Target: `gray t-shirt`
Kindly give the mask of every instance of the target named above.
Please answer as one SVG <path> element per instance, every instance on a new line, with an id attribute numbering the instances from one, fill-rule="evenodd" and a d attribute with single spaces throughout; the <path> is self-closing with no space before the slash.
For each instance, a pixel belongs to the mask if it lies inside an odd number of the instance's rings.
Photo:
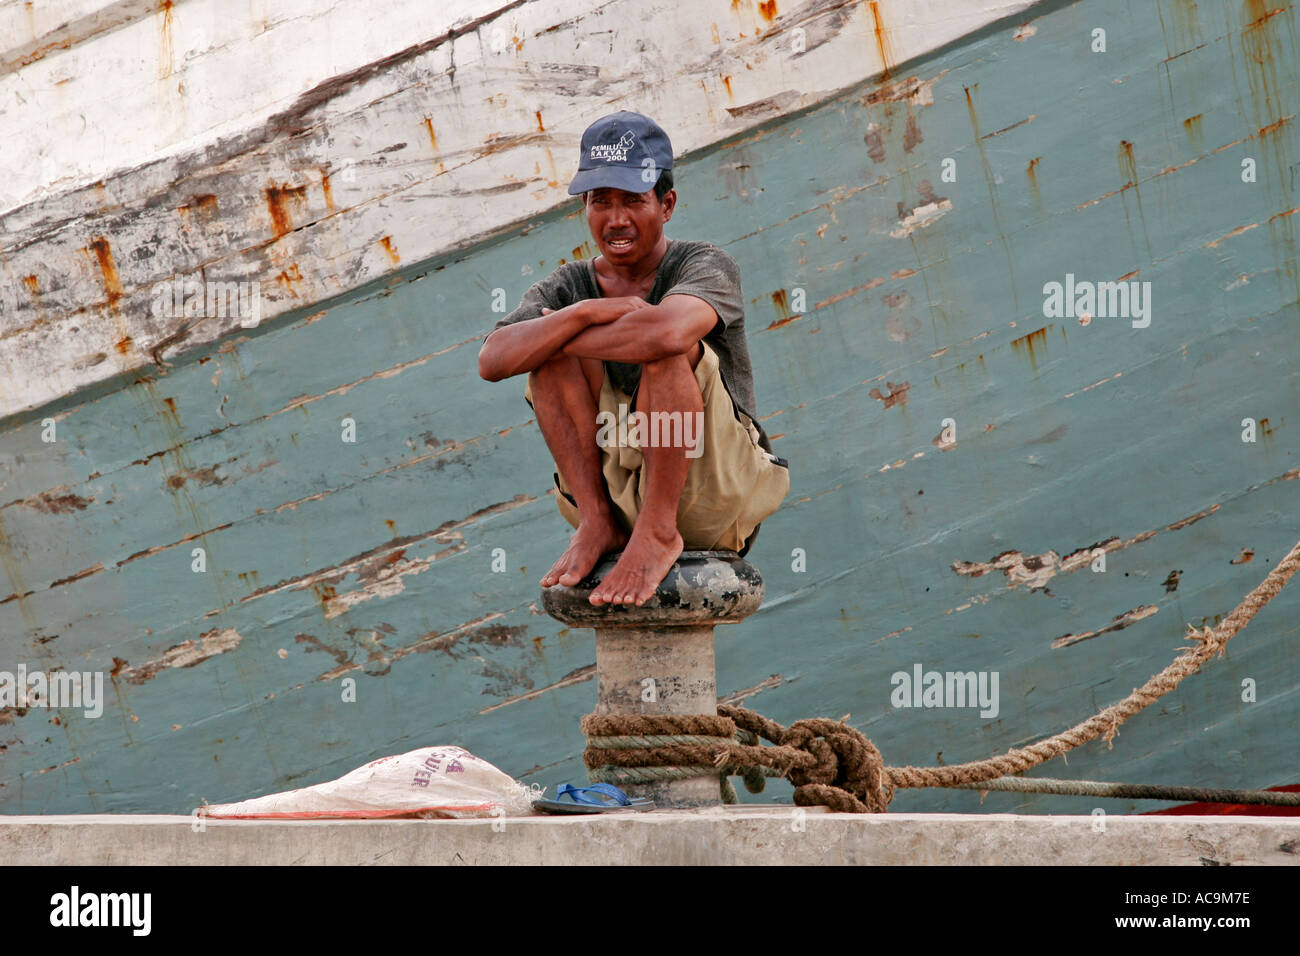
<path id="1" fill-rule="evenodd" d="M 646 301 L 655 306 L 668 294 L 691 294 L 710 304 L 720 319 L 703 339 L 718 355 L 721 378 L 735 406 L 755 423 L 763 449 L 772 453 L 770 441 L 757 419 L 751 365 L 744 329 L 744 302 L 738 265 L 730 255 L 711 242 L 668 239 L 667 250 L 657 270 L 656 281 Z M 557 310 L 580 300 L 602 297 L 593 260 L 576 260 L 560 266 L 551 275 L 532 285 L 525 293 L 518 308 L 496 323 L 493 330 L 518 322 L 541 317 L 543 307 Z M 605 361 L 605 368 L 613 385 L 631 396 L 640 378 L 641 365 Z"/>

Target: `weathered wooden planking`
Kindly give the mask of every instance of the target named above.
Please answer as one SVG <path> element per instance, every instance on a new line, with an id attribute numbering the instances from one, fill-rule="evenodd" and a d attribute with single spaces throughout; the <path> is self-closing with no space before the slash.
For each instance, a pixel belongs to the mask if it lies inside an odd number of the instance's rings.
<path id="1" fill-rule="evenodd" d="M 247 328 L 495 233 L 565 202 L 571 155 L 594 112 L 636 108 L 672 118 L 674 149 L 692 152 L 786 112 L 820 103 L 834 93 L 1029 5 L 981 0 L 919 5 L 891 0 L 808 0 L 779 10 L 776 2 L 706 0 L 684 15 L 679 3 L 636 0 L 559 2 L 398 0 L 381 11 L 360 0 L 328 6 L 298 0 L 232 19 L 220 0 L 189 0 L 145 17 L 129 2 L 91 13 L 69 4 L 70 25 L 34 38 L 0 63 L 0 134 L 7 144 L 0 207 L 0 418 L 31 409 L 126 371 L 148 368 Z M 259 306 L 240 316 L 155 314 L 157 283 L 175 280 L 255 284 Z M 109 14 L 124 22 L 107 30 Z"/>
<path id="2" fill-rule="evenodd" d="M 1179 21 L 1170 3 L 1153 10 L 1065 6 L 921 61 L 910 74 L 856 89 L 821 108 L 688 158 L 679 171 L 683 201 L 669 234 L 721 241 L 742 263 L 761 415 L 792 470 L 792 493 L 750 555 L 767 579 L 768 603 L 742 626 L 718 629 L 719 686 L 779 720 L 848 713 L 894 764 L 974 759 L 1057 731 L 1126 694 L 1177 653 L 1186 624 L 1214 623 L 1300 538 L 1295 421 L 1300 399 L 1290 157 L 1295 154 L 1295 122 L 1267 110 L 1297 100 L 1291 7 L 1256 21 Z M 102 719 L 32 710 L 1 727 L 5 811 L 175 810 L 329 779 L 372 757 L 428 743 L 458 742 L 516 775 L 551 785 L 581 777 L 579 718 L 593 703 L 591 639 L 538 613 L 536 581 L 568 534 L 550 496 L 550 463 L 516 381 L 491 386 L 476 379 L 474 358 L 496 286 L 518 295 L 586 239 L 581 217 L 560 213 L 529 223 L 510 238 L 421 264 L 359 296 L 251 333 L 132 386 L 104 388 L 58 407 L 60 442 L 42 445 L 36 415 L 14 424 L 0 441 L 23 461 L 2 475 L 3 566 L 17 595 L 0 604 L 5 661 L 118 672 Z M 1071 754 L 1069 773 L 1101 779 L 1262 786 L 1294 782 L 1300 682 L 1294 663 L 1300 593 L 1293 584 L 1230 645 L 1227 655 L 1102 744 Z M 1152 324 L 1044 317 L 1042 285 L 1066 276 L 1112 281 L 1134 270 L 1153 286 Z M 892 673 L 924 668 L 999 672 L 1000 712 L 891 707 Z M 1089 800 L 990 793 L 983 809 L 1084 810 Z M 900 793 L 897 809 L 975 809 L 972 792 Z M 1089 53 L 1094 25 L 1142 55 Z M 1108 549 L 1104 575 L 1077 559 L 1098 544 Z M 193 545 L 208 548 L 208 574 L 189 571 Z M 1257 443 L 1240 442 L 1242 417 L 1261 422 Z M 956 447 L 940 448 L 943 418 L 957 421 Z M 357 419 L 357 445 L 339 441 L 341 418 Z M 341 678 L 357 678 L 357 703 L 341 702 Z M 1240 182 L 1244 157 L 1258 159 L 1257 182 Z M 938 175 L 945 157 L 956 159 L 956 183 Z M 493 549 L 504 548 L 507 572 L 492 572 Z M 1257 702 L 1242 701 L 1243 680 L 1257 682 Z M 806 551 L 806 572 L 792 570 L 792 549 Z M 807 312 L 791 313 L 795 290 L 804 289 Z M 915 215 L 937 196 L 926 226 Z"/>

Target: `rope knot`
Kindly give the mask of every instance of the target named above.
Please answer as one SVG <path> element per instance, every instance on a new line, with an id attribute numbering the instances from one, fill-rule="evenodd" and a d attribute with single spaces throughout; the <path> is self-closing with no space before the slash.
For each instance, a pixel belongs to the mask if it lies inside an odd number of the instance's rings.
<path id="1" fill-rule="evenodd" d="M 798 805 L 825 805 L 838 812 L 886 812 L 893 795 L 893 788 L 885 782 L 883 759 L 879 751 L 865 735 L 843 722 L 820 718 L 797 720 L 776 743 L 809 753 L 815 760 L 810 766 L 792 766 L 787 775 L 796 788 L 794 799 Z"/>
<path id="2" fill-rule="evenodd" d="M 800 720 L 788 728 L 745 708 L 721 705 L 716 715 L 588 715 L 581 723 L 589 742 L 583 757 L 592 779 L 615 783 L 639 783 L 717 774 L 741 774 L 750 793 L 762 791 L 763 774 L 787 777 L 795 786 L 794 801 L 800 805 L 824 805 L 838 812 L 885 812 L 893 796 L 878 749 L 863 735 L 843 722 L 820 718 Z M 774 746 L 759 746 L 758 737 L 768 741 Z M 735 792 L 727 782 L 723 791 Z"/>

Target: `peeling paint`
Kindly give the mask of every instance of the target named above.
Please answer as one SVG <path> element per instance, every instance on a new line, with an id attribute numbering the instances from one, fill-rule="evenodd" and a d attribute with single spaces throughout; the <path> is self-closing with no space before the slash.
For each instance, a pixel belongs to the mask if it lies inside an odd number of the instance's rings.
<path id="1" fill-rule="evenodd" d="M 506 699 L 482 709 L 478 713 L 483 715 L 516 703 L 534 699 L 552 691 L 588 681 L 594 679 L 596 672 L 596 664 L 591 664 L 575 669 L 556 682 Z"/>
<path id="2" fill-rule="evenodd" d="M 353 556 L 332 567 L 301 575 L 263 587 L 240 599 L 245 602 L 291 589 L 301 590 L 324 584 L 331 585 L 339 583 L 347 574 L 354 573 L 367 582 L 366 587 L 339 598 L 331 595 L 326 603 L 328 608 L 339 608 L 337 612 L 326 616 L 333 617 L 353 604 L 366 601 L 376 596 L 390 596 L 404 588 L 401 577 L 426 570 L 431 563 L 464 548 L 463 540 L 457 541 L 448 548 L 424 559 L 403 562 L 403 555 L 411 546 L 430 539 L 446 542 L 459 538 L 459 529 L 490 515 L 494 515 L 535 502 L 536 498 L 520 494 L 508 501 L 486 506 L 463 518 L 446 521 L 431 531 L 395 539 Z"/>
<path id="3" fill-rule="evenodd" d="M 889 394 L 882 394 L 878 387 L 873 387 L 868 393 L 870 397 L 884 403 L 884 408 L 888 409 L 897 405 L 905 405 L 907 401 L 907 395 L 911 385 L 907 382 L 899 383 L 887 382 L 886 386 L 890 390 Z"/>
<path id="4" fill-rule="evenodd" d="M 1070 573 L 1091 564 L 1097 551 L 1114 552 L 1152 536 L 1156 533 L 1150 532 L 1125 542 L 1118 538 L 1110 538 L 1076 550 L 1063 558 L 1053 550 L 1035 555 L 1025 555 L 1016 550 L 1006 551 L 985 562 L 955 561 L 952 565 L 953 572 L 963 576 L 978 577 L 996 570 L 1003 571 L 1009 587 L 1025 586 L 1031 590 L 1041 590 L 1059 573 Z"/>
<path id="5" fill-rule="evenodd" d="M 1002 135 L 1010 131 L 1025 125 L 1031 122 L 1036 118 L 1036 114 L 1031 114 L 1027 117 L 1017 122 L 989 133 L 981 135 L 980 139 L 985 140 Z"/>
<path id="6" fill-rule="evenodd" d="M 934 104 L 933 90 L 935 85 L 949 70 L 944 69 L 929 79 L 921 80 L 917 75 L 884 84 L 861 98 L 860 102 L 865 106 L 869 106 L 891 102 L 902 102 L 917 106 L 929 106 Z"/>
<path id="7" fill-rule="evenodd" d="M 356 572 L 358 577 L 365 582 L 362 588 L 335 596 L 326 602 L 325 619 L 330 620 L 346 612 L 356 605 L 378 598 L 391 598 L 403 592 L 405 588 L 404 577 L 425 572 L 434 562 L 464 549 L 464 542 L 457 542 L 450 547 L 437 552 L 426 559 L 405 560 L 401 558 L 402 549 L 386 555 L 378 568 L 372 566 L 359 568 Z"/>
<path id="8" fill-rule="evenodd" d="M 829 306 L 861 293 L 872 289 L 887 281 L 883 278 L 875 278 L 866 283 L 836 294 L 826 299 L 814 303 L 814 310 Z"/>
<path id="9" fill-rule="evenodd" d="M 928 202 L 901 213 L 899 225 L 890 232 L 892 238 L 906 238 L 916 230 L 931 225 L 944 215 L 952 210 L 953 206 L 952 202 L 946 198 L 936 202 Z"/>
<path id="10" fill-rule="evenodd" d="M 1256 222 L 1238 227 L 1216 240 L 1205 243 L 1205 248 L 1216 248 L 1226 240 L 1233 238 L 1258 227 L 1260 223 Z"/>
<path id="11" fill-rule="evenodd" d="M 781 674 L 774 674 L 751 686 L 718 698 L 718 704 L 723 705 L 739 705 L 749 698 L 758 694 L 765 690 L 778 688 L 785 682 Z"/>
<path id="12" fill-rule="evenodd" d="M 244 638 L 233 628 L 219 628 L 202 633 L 197 643 L 191 639 L 168 648 L 161 657 L 131 668 L 115 668 L 115 675 L 132 684 L 141 684 L 155 677 L 160 671 L 178 668 L 191 668 L 215 656 L 229 652 L 239 646 Z"/>
<path id="13" fill-rule="evenodd" d="M 952 566 L 955 573 L 963 576 L 978 577 L 996 570 L 1003 570 L 1010 587 L 1026 585 L 1032 590 L 1042 589 L 1057 573 L 1070 573 L 1090 565 L 1098 548 L 1108 553 L 1121 550 L 1156 536 L 1158 529 L 1142 532 L 1127 540 L 1113 537 L 1076 550 L 1062 559 L 1053 549 L 1038 555 L 1024 555 L 1019 551 L 1006 551 L 985 562 L 955 561 Z M 1217 504 L 1166 526 L 1162 530 L 1178 531 L 1217 512 L 1222 505 Z M 1285 479 L 1285 475 L 1266 483 Z"/>
<path id="14" fill-rule="evenodd" d="M 1124 629 L 1137 622 L 1155 615 L 1159 611 L 1157 606 L 1141 605 L 1140 606 L 1116 616 L 1110 623 L 1100 628 L 1075 634 L 1068 634 L 1053 640 L 1051 645 L 1052 649 L 1060 649 L 1100 635 Z"/>
<path id="15" fill-rule="evenodd" d="M 1180 530 L 1205 518 L 1216 513 L 1222 506 L 1217 503 L 1210 507 L 1166 526 L 1165 530 L 1172 531 Z"/>
<path id="16" fill-rule="evenodd" d="M 68 486 L 63 485 L 29 497 L 16 503 L 45 514 L 70 514 L 87 509 L 94 501 L 94 497 L 84 497 L 70 492 Z"/>

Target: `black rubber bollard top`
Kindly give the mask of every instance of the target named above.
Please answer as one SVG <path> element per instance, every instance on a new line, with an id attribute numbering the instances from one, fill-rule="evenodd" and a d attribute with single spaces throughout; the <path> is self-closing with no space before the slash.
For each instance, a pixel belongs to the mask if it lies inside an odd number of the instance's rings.
<path id="1" fill-rule="evenodd" d="M 709 551 L 687 550 L 680 555 L 652 596 L 644 605 L 592 605 L 588 599 L 596 585 L 614 566 L 622 552 L 608 554 L 586 578 L 573 587 L 556 585 L 542 591 L 542 604 L 548 614 L 569 625 L 579 627 L 671 627 L 740 621 L 759 608 L 764 595 L 764 584 L 757 569 L 732 551 Z"/>

